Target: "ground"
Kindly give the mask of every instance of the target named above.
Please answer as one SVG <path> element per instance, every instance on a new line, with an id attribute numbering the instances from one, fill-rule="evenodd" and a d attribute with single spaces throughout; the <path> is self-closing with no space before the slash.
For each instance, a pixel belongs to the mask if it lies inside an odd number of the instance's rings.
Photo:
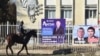
<path id="1" fill-rule="evenodd" d="M 90 46 L 77 47 L 73 46 L 75 47 L 71 46 L 73 47 L 63 46 L 62 45 L 60 46 L 61 45 L 55 46 L 48 45 L 48 46 L 43 45 L 33 46 L 35 47 L 31 46 L 28 45 L 28 50 L 30 54 L 30 56 L 100 56 L 99 52 L 100 54 L 100 47 L 90 47 L 92 46 L 88 47 Z M 5 50 L 6 46 L 7 45 L 0 45 L 0 56 L 6 56 L 6 48 Z M 17 44 L 13 46 L 14 55 L 12 56 L 16 56 L 16 55 L 21 48 L 22 45 L 19 45 Z M 23 50 L 20 54 L 20 56 L 27 56 L 26 51 L 27 50 Z M 11 56 L 9 49 L 8 51 Z"/>

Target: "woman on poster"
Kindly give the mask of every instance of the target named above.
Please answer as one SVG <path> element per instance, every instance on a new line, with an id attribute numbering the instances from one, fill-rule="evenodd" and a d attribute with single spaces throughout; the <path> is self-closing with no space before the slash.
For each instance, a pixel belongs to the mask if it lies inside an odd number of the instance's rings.
<path id="1" fill-rule="evenodd" d="M 88 41 L 87 39 L 88 43 L 98 43 L 99 40 L 97 36 L 95 36 L 95 28 L 93 27 L 88 27 L 87 31 L 88 35 Z"/>

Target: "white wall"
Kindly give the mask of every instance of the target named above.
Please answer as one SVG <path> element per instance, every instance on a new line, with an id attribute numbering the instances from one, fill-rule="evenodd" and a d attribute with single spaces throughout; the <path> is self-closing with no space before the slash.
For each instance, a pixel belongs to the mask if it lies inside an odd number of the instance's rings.
<path id="1" fill-rule="evenodd" d="M 89 5 L 94 4 L 98 4 L 98 0 L 86 0 L 86 4 Z"/>
<path id="2" fill-rule="evenodd" d="M 56 5 L 56 0 L 46 0 L 46 5 Z"/>
<path id="3" fill-rule="evenodd" d="M 95 19 L 87 19 L 86 23 L 87 21 L 87 25 L 98 25 L 98 21 L 96 17 Z"/>
<path id="4" fill-rule="evenodd" d="M 74 0 L 61 0 L 63 6 L 64 5 L 72 5 L 73 1 Z"/>

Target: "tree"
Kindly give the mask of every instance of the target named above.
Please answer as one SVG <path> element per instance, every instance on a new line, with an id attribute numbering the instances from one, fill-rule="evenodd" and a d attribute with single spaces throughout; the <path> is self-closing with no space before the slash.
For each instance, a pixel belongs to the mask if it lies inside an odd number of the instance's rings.
<path id="1" fill-rule="evenodd" d="M 16 24 L 16 5 L 14 4 L 9 3 L 8 4 L 9 0 L 0 0 L 0 23 L 1 23 L 5 24 L 8 20 L 11 24 Z"/>

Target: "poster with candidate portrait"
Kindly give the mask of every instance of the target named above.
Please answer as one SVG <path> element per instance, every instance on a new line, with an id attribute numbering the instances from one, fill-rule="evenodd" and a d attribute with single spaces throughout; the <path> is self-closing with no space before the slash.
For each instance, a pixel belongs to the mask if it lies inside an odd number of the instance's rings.
<path id="1" fill-rule="evenodd" d="M 91 26 L 87 25 L 89 26 L 74 26 L 73 31 L 73 40 L 74 44 L 92 44 L 90 43 L 94 44 L 97 44 L 99 41 L 99 27 L 97 26 Z"/>
<path id="2" fill-rule="evenodd" d="M 42 31 L 41 29 L 42 33 L 42 43 L 63 43 L 64 42 L 65 32 L 65 19 L 42 19 L 42 24 L 41 22 L 42 26 L 41 24 Z"/>

